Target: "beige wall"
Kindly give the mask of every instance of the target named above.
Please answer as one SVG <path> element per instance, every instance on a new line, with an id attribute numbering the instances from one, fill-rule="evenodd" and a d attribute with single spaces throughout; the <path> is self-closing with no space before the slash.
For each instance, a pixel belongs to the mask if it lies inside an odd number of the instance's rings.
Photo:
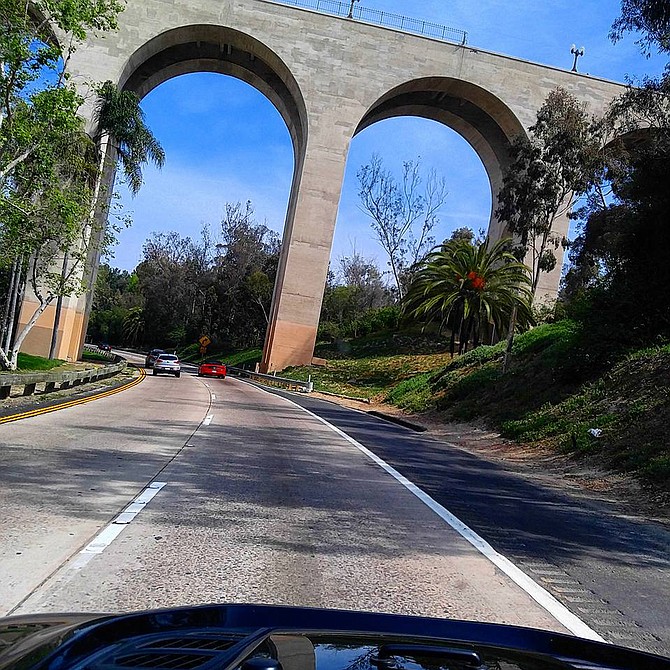
<path id="1" fill-rule="evenodd" d="M 64 304 L 61 311 L 55 354 L 55 358 L 68 361 L 77 361 L 81 354 L 80 343 L 80 337 L 83 331 L 83 314 L 73 305 Z M 52 337 L 55 314 L 55 304 L 50 304 L 40 317 L 27 336 L 22 347 L 22 351 L 36 355 L 48 357 Z M 20 324 L 25 324 L 31 318 L 39 304 L 27 298 L 23 302 L 20 318 Z"/>

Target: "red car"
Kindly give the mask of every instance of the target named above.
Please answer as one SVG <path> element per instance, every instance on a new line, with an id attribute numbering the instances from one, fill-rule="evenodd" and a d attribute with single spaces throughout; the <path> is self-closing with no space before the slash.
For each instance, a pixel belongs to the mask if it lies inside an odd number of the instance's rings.
<path id="1" fill-rule="evenodd" d="M 222 379 L 225 379 L 227 371 L 225 364 L 220 361 L 210 360 L 200 364 L 198 370 L 198 376 L 211 376 L 218 377 Z"/>

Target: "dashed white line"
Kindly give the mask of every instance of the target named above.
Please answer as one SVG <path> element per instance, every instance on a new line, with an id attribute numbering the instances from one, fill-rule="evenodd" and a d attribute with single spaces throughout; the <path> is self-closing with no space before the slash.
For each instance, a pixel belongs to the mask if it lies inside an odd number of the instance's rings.
<path id="1" fill-rule="evenodd" d="M 153 482 L 141 492 L 126 508 L 85 547 L 80 552 L 80 556 L 88 557 L 87 560 L 82 559 L 82 563 L 85 564 L 95 555 L 101 554 L 114 540 L 123 531 L 124 527 L 130 523 L 160 491 L 164 487 L 166 486 L 166 482 Z"/>
<path id="2" fill-rule="evenodd" d="M 166 485 L 166 482 L 154 481 L 147 487 L 109 524 L 104 528 L 75 556 L 63 565 L 44 582 L 20 603 L 11 610 L 10 614 L 22 607 L 27 611 L 36 610 L 51 589 L 67 580 L 73 571 L 80 571 L 96 556 L 101 555 L 123 531 L 127 526 Z"/>
<path id="3" fill-rule="evenodd" d="M 214 416 L 210 414 L 204 419 L 203 424 L 205 426 L 210 426 L 213 420 Z"/>

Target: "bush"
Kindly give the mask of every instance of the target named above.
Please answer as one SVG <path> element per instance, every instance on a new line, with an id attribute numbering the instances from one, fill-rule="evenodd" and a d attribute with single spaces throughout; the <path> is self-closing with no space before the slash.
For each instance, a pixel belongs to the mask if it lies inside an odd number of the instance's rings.
<path id="1" fill-rule="evenodd" d="M 322 342 L 329 342 L 331 343 L 336 341 L 342 337 L 342 329 L 341 325 L 331 321 L 320 322 L 317 335 L 317 341 Z"/>
<path id="2" fill-rule="evenodd" d="M 377 333 L 398 330 L 400 319 L 400 308 L 393 306 L 389 306 L 376 309 L 369 310 L 354 321 L 345 328 L 348 331 L 345 336 L 352 337 L 362 337 Z"/>
<path id="3" fill-rule="evenodd" d="M 502 357 L 506 347 L 506 341 L 502 341 L 495 345 L 482 345 L 454 359 L 454 362 L 448 367 L 456 369 L 476 364 L 483 364 Z"/>
<path id="4" fill-rule="evenodd" d="M 398 307 L 389 306 L 370 310 L 363 313 L 357 318 L 349 322 L 339 323 L 332 321 L 325 321 L 320 323 L 317 337 L 319 341 L 332 343 L 342 339 L 359 338 L 382 333 L 395 331 L 399 328 L 400 318 L 400 311 Z"/>
<path id="5" fill-rule="evenodd" d="M 434 399 L 430 381 L 433 373 L 418 374 L 397 384 L 387 395 L 384 400 L 410 412 L 425 412 L 434 406 Z"/>

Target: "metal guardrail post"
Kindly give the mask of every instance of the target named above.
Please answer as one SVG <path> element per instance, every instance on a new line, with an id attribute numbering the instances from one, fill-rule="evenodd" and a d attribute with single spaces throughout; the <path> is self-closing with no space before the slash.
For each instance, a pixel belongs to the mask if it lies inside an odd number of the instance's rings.
<path id="1" fill-rule="evenodd" d="M 36 383 L 31 383 L 33 384 L 26 384 L 24 387 L 23 396 L 29 396 L 34 394 L 36 389 Z"/>

